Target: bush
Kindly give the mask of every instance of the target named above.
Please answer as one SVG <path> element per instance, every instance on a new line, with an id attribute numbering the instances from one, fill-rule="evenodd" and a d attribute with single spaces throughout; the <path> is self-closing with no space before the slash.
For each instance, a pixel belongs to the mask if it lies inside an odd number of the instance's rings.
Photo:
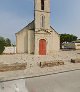
<path id="1" fill-rule="evenodd" d="M 4 50 L 5 49 L 4 44 L 0 43 L 0 54 L 2 54 Z"/>
<path id="2" fill-rule="evenodd" d="M 11 42 L 9 38 L 4 39 L 6 38 L 3 37 L 0 37 L 0 54 L 2 54 L 5 48 L 5 46 L 11 46 Z"/>

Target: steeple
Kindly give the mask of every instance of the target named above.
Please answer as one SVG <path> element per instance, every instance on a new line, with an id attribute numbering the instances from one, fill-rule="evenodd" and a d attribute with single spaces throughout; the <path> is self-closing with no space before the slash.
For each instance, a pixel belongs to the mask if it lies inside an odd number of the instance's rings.
<path id="1" fill-rule="evenodd" d="M 35 26 L 35 31 L 37 31 L 41 29 L 48 29 L 46 30 L 50 29 L 50 0 L 34 0 L 34 7 L 35 5 L 34 12 Z"/>

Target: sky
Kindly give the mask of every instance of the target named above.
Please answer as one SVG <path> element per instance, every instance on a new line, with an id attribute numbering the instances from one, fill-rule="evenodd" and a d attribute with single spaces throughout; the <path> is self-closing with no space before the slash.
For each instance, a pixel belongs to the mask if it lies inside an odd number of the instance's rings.
<path id="1" fill-rule="evenodd" d="M 34 0 L 0 0 L 0 36 L 2 36 L 6 38 L 10 38 L 11 39 L 14 44 L 15 42 L 15 33 L 19 31 L 34 19 Z M 51 4 L 51 17 L 50 19 L 51 25 L 59 34 L 64 33 L 74 34 L 74 35 L 78 36 L 79 39 L 80 37 L 80 0 L 50 0 Z"/>

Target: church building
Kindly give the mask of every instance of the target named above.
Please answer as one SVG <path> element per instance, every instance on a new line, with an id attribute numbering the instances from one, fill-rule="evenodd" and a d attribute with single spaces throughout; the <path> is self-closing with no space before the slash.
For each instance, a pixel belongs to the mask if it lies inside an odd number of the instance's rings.
<path id="1" fill-rule="evenodd" d="M 56 32 L 52 26 L 50 26 L 50 0 L 34 0 L 34 20 L 21 30 L 20 31 L 16 33 L 16 49 L 17 53 L 26 53 L 30 54 L 43 55 L 49 55 L 55 52 L 55 51 L 59 51 L 60 49 L 60 37 L 58 33 Z"/>

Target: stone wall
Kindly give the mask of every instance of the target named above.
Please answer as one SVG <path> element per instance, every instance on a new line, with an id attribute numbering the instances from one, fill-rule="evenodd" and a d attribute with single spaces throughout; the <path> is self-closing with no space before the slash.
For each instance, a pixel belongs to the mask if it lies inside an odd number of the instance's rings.
<path id="1" fill-rule="evenodd" d="M 49 53 L 52 49 L 52 44 L 51 46 L 52 42 L 52 36 L 51 35 L 46 33 L 42 34 L 38 33 L 39 34 L 35 34 L 35 54 L 39 55 L 39 40 L 41 39 L 45 39 L 46 41 L 46 54 L 50 54 Z"/>
<path id="2" fill-rule="evenodd" d="M 16 52 L 19 53 L 26 53 L 31 54 L 29 53 L 34 53 L 34 30 L 31 30 L 24 28 L 20 33 L 16 34 L 16 45 L 17 47 Z"/>
<path id="3" fill-rule="evenodd" d="M 45 11 L 41 10 L 41 0 L 34 0 L 35 2 L 35 17 L 34 15 L 35 19 L 35 31 L 40 30 L 41 26 L 42 28 L 41 23 L 41 19 L 42 21 L 41 17 L 44 16 L 45 17 L 44 20 L 45 20 L 44 25 L 45 30 L 46 29 L 50 29 L 50 0 L 44 0 L 44 10 Z"/>
<path id="4" fill-rule="evenodd" d="M 16 52 L 19 53 L 27 53 L 28 51 L 28 32 L 26 28 L 25 27 L 22 31 L 16 34 Z"/>
<path id="5" fill-rule="evenodd" d="M 53 47 L 53 53 L 55 51 L 59 51 L 60 49 L 60 37 L 58 33 L 54 31 L 56 30 L 52 29 L 51 29 L 53 32 L 52 36 L 53 34 L 53 39 L 52 37 L 53 41 L 52 43 Z"/>
<path id="6" fill-rule="evenodd" d="M 45 39 L 46 41 L 46 54 L 48 55 L 52 54 L 56 51 L 59 51 L 60 49 L 60 38 L 59 34 L 57 34 L 53 29 L 49 29 L 53 32 L 49 33 L 44 31 L 40 31 L 35 33 L 35 54 L 39 54 L 39 40 L 41 39 Z"/>
<path id="7" fill-rule="evenodd" d="M 34 52 L 34 50 L 35 46 L 34 48 L 35 44 L 34 46 L 35 42 L 34 44 L 35 40 L 34 35 L 34 30 L 28 30 L 28 54 L 33 54 Z"/>
<path id="8" fill-rule="evenodd" d="M 75 48 L 76 50 L 80 50 L 80 43 L 75 43 Z"/>
<path id="9" fill-rule="evenodd" d="M 15 53 L 16 53 L 16 47 L 5 47 L 5 49 L 3 53 L 7 54 L 8 52 L 8 54 Z"/>

